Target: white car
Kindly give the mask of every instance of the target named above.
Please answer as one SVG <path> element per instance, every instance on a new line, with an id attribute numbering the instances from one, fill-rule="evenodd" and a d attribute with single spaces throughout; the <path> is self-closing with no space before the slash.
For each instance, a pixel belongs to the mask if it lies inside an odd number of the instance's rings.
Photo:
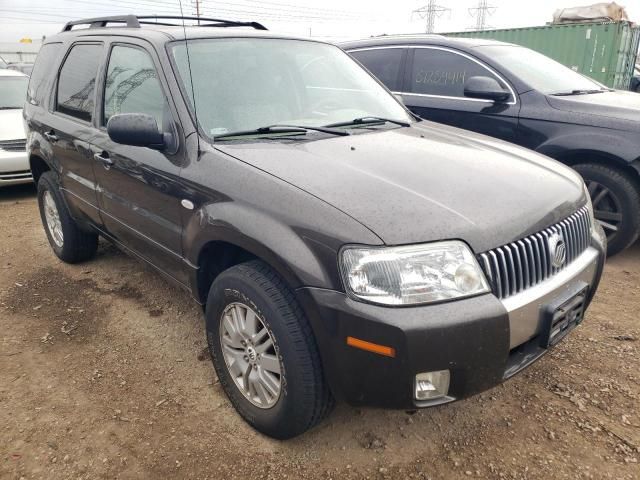
<path id="1" fill-rule="evenodd" d="M 10 185 L 33 182 L 25 146 L 26 140 L 22 115 L 22 109 L 25 101 L 29 77 L 23 73 L 13 70 L 1 69 L 0 74 L 0 187 Z"/>

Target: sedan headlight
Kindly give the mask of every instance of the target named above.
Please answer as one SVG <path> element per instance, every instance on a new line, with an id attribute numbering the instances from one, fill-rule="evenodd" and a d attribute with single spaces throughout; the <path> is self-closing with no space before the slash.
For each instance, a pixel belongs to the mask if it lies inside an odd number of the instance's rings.
<path id="1" fill-rule="evenodd" d="M 340 264 L 346 287 L 353 296 L 369 302 L 387 305 L 409 305 L 433 302 L 485 293 L 490 291 L 488 283 L 477 261 L 467 245 L 460 241 L 445 241 L 435 243 L 395 247 L 346 247 L 341 250 Z"/>

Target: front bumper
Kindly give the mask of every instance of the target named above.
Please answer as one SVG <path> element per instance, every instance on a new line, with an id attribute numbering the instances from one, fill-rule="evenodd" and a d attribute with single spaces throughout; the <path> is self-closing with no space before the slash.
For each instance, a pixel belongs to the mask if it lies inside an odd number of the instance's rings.
<path id="1" fill-rule="evenodd" d="M 592 245 L 560 273 L 544 282 L 508 299 L 500 300 L 492 294 L 425 306 L 393 308 L 373 305 L 355 301 L 343 293 L 324 289 L 304 288 L 297 290 L 297 296 L 311 322 L 320 350 L 326 377 L 335 396 L 352 404 L 404 409 L 426 407 L 464 398 L 495 386 L 529 365 L 546 353 L 539 340 L 545 306 L 581 285 L 589 285 L 588 303 L 597 289 L 605 260 L 604 235 L 599 231 L 593 234 Z M 451 375 L 448 396 L 430 401 L 415 401 L 414 396 L 415 374 L 448 369 Z M 348 346 L 345 339 L 350 336 L 394 348 L 396 353 L 394 359 Z"/>
<path id="2" fill-rule="evenodd" d="M 26 151 L 8 151 L 0 150 L 0 187 L 11 185 L 29 183 L 33 181 L 28 158 Z"/>

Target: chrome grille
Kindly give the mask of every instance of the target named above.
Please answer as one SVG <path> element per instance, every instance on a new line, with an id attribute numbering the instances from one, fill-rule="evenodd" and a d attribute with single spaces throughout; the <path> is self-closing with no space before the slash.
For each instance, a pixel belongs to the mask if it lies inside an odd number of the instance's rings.
<path id="1" fill-rule="evenodd" d="M 8 140 L 0 141 L 0 150 L 9 151 L 26 151 L 26 139 L 18 139 L 16 140 Z"/>
<path id="2" fill-rule="evenodd" d="M 506 298 L 542 282 L 562 270 L 587 249 L 590 243 L 591 222 L 588 210 L 585 206 L 572 215 L 558 223 L 535 234 L 478 255 L 478 259 L 492 287 L 494 294 L 499 298 Z M 549 238 L 555 234 L 561 235 L 566 245 L 566 260 L 560 268 L 553 267 L 549 249 Z"/>

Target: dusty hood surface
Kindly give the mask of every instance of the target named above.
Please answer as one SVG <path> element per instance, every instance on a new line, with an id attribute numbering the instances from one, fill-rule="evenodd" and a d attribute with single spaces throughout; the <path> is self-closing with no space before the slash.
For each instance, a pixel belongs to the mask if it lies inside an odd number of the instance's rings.
<path id="1" fill-rule="evenodd" d="M 393 245 L 448 239 L 463 239 L 479 252 L 510 242 L 548 226 L 569 215 L 586 202 L 580 178 L 573 171 L 556 162 L 518 147 L 483 136 L 449 127 L 422 122 L 418 126 L 340 137 L 324 137 L 320 140 L 285 143 L 270 141 L 251 143 L 216 142 L 215 148 L 288 182 L 323 200 L 348 214 L 376 233 L 386 244 Z"/>

